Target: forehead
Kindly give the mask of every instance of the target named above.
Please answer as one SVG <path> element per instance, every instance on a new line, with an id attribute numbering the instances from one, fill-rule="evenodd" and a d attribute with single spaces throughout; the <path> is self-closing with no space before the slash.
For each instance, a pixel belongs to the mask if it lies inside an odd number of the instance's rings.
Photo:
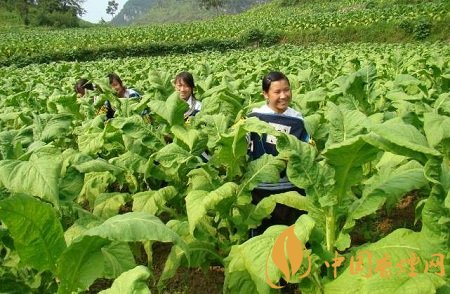
<path id="1" fill-rule="evenodd" d="M 287 80 L 283 79 L 282 80 L 276 81 L 271 82 L 269 89 L 269 90 L 282 89 L 289 88 L 290 86 Z"/>
<path id="2" fill-rule="evenodd" d="M 177 80 L 176 78 L 175 84 L 178 85 L 189 86 L 188 83 L 185 82 L 182 78 L 178 78 Z"/>

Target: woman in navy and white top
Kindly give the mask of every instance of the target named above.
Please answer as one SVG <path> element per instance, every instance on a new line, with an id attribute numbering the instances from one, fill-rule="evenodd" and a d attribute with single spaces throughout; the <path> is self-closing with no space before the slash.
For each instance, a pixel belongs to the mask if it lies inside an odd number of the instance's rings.
<path id="1" fill-rule="evenodd" d="M 288 106 L 292 96 L 288 77 L 281 72 L 273 71 L 266 75 L 262 81 L 262 89 L 266 104 L 262 107 L 253 109 L 248 117 L 255 117 L 272 125 L 276 130 L 290 134 L 305 142 L 309 142 L 310 138 L 305 128 L 305 124 L 302 115 L 297 111 Z M 304 195 L 304 190 L 294 186 L 293 184 L 289 182 L 284 172 L 281 173 L 279 183 L 260 183 L 252 192 L 252 201 L 255 205 L 264 198 L 271 195 L 291 191 L 296 191 Z M 289 225 L 293 224 L 302 212 L 281 204 L 277 204 L 273 212 L 270 220 L 264 219 L 262 225 L 251 232 L 251 236 L 262 234 L 270 225 L 279 224 Z M 275 156 L 279 153 L 276 148 L 276 137 L 266 134 L 251 133 L 249 155 L 251 160 L 255 160 L 265 154 L 271 154 Z"/>

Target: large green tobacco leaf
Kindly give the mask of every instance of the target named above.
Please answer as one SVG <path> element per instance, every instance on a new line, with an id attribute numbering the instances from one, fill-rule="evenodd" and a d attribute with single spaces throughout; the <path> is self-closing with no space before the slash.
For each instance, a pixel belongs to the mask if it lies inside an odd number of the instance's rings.
<path id="1" fill-rule="evenodd" d="M 85 236 L 82 238 L 72 243 L 64 252 L 58 261 L 58 269 L 56 274 L 60 281 L 58 292 L 62 294 L 76 292 L 86 290 L 97 278 L 101 277 L 104 270 L 104 259 L 101 248 L 109 244 L 111 241 L 95 236 Z"/>
<path id="2" fill-rule="evenodd" d="M 334 187 L 334 170 L 322 163 L 318 162 L 316 149 L 310 145 L 300 141 L 292 135 L 281 135 L 278 139 L 277 144 L 277 148 L 280 152 L 279 157 L 286 158 L 288 159 L 287 170 L 287 174 L 290 182 L 297 186 L 306 190 L 307 195 L 318 201 L 323 205 L 327 206 L 335 203 L 327 203 L 325 200 Z"/>
<path id="3" fill-rule="evenodd" d="M 146 169 L 146 166 L 148 159 L 145 158 L 133 152 L 129 151 L 126 152 L 117 157 L 110 159 L 109 162 L 114 166 L 133 171 L 135 173 L 139 173 L 144 174 Z"/>
<path id="4" fill-rule="evenodd" d="M 177 169 L 181 164 L 186 163 L 193 158 L 193 155 L 175 143 L 171 143 L 163 148 L 155 154 L 155 159 L 162 167 L 170 169 Z"/>
<path id="5" fill-rule="evenodd" d="M 334 143 L 338 143 L 343 142 L 362 133 L 367 123 L 367 118 L 364 114 L 357 110 L 347 110 L 343 105 L 337 106 L 331 102 L 327 102 L 327 110 L 325 114 L 325 118 L 326 118 L 330 127 L 330 135 L 327 144 L 328 146 Z"/>
<path id="6" fill-rule="evenodd" d="M 23 264 L 28 265 L 41 271 L 46 270 L 55 271 L 57 260 L 66 247 L 63 234 L 63 230 L 54 210 L 51 205 L 42 202 L 30 196 L 18 194 L 0 202 L 0 219 L 7 227 L 14 241 L 14 246 L 18 253 Z"/>
<path id="7" fill-rule="evenodd" d="M 267 229 L 262 235 L 254 237 L 242 244 L 233 246 L 229 255 L 225 260 L 226 264 L 225 269 L 225 281 L 224 288 L 225 292 L 234 293 L 269 293 L 273 292 L 266 281 L 266 272 L 272 283 L 278 284 L 282 274 L 270 258 L 275 241 L 287 227 L 285 226 L 276 225 Z M 305 244 L 308 240 L 314 226 L 314 222 L 308 215 L 302 215 L 297 221 L 295 225 L 295 236 Z M 304 259 L 302 263 L 307 265 L 306 259 Z M 298 248 L 299 251 L 304 248 Z"/>
<path id="8" fill-rule="evenodd" d="M 61 161 L 59 155 L 52 155 L 41 153 L 31 154 L 29 161 L 13 160 L 6 160 L 0 161 L 0 181 L 9 191 L 17 193 L 26 193 L 38 196 L 51 202 L 57 207 L 59 206 L 59 180 L 61 169 Z"/>
<path id="9" fill-rule="evenodd" d="M 245 157 L 247 153 L 247 146 L 248 144 L 246 138 L 247 132 L 243 126 L 243 122 L 239 122 L 234 125 L 230 133 L 221 134 L 220 140 L 216 144 L 216 150 L 210 161 L 213 165 L 220 166 L 225 166 L 227 169 L 227 178 L 231 179 L 238 175 L 241 175 L 241 168 L 244 163 Z"/>
<path id="10" fill-rule="evenodd" d="M 281 204 L 300 210 L 304 211 L 308 211 L 314 209 L 313 205 L 310 202 L 306 197 L 301 195 L 297 192 L 291 191 L 292 192 L 287 192 L 273 195 L 263 198 L 249 216 L 246 222 L 250 227 L 255 227 L 261 223 L 261 220 L 269 216 L 273 211 L 277 203 Z"/>
<path id="11" fill-rule="evenodd" d="M 138 211 L 147 212 L 155 216 L 158 212 L 164 211 L 166 203 L 171 199 L 175 197 L 178 193 L 177 189 L 172 186 L 168 186 L 156 191 L 148 191 L 137 193 L 133 195 L 133 211 Z"/>
<path id="12" fill-rule="evenodd" d="M 94 155 L 101 151 L 105 143 L 105 133 L 103 129 L 102 129 L 96 128 L 98 129 L 87 130 L 83 133 L 79 134 L 77 141 L 78 145 L 80 151 L 87 154 Z"/>
<path id="13" fill-rule="evenodd" d="M 148 104 L 151 110 L 168 122 L 171 125 L 182 125 L 184 121 L 184 113 L 188 108 L 187 103 L 180 99 L 178 93 L 174 93 L 165 101 L 151 100 Z"/>
<path id="14" fill-rule="evenodd" d="M 124 193 L 101 193 L 95 200 L 93 214 L 98 217 L 103 219 L 107 219 L 119 213 L 119 209 L 124 206 L 128 198 L 128 194 Z"/>
<path id="15" fill-rule="evenodd" d="M 187 249 L 184 243 L 177 234 L 164 225 L 160 219 L 146 212 L 133 212 L 115 216 L 108 219 L 100 225 L 85 232 L 85 235 L 94 236 L 99 236 L 103 238 L 115 241 L 128 242 L 140 242 L 152 240 L 163 242 L 171 242 L 175 243 L 184 249 Z"/>
<path id="16" fill-rule="evenodd" d="M 106 278 L 116 278 L 122 273 L 135 267 L 136 265 L 133 254 L 128 244 L 123 242 L 112 242 L 110 245 L 106 246 L 101 249 L 104 259 L 104 271 L 103 276 Z"/>
<path id="17" fill-rule="evenodd" d="M 220 113 L 224 114 L 227 117 L 234 117 L 242 108 L 242 104 L 241 102 L 242 98 L 237 95 L 233 93 L 228 89 L 226 85 L 222 84 L 222 85 L 210 89 L 204 93 L 204 96 L 208 98 L 202 100 L 202 113 L 212 115 Z"/>
<path id="18" fill-rule="evenodd" d="M 78 170 L 78 171 L 82 173 L 101 172 L 110 172 L 115 175 L 121 174 L 123 171 L 123 169 L 116 166 L 100 158 L 96 159 L 79 163 L 73 166 Z"/>
<path id="19" fill-rule="evenodd" d="M 442 252 L 439 247 L 431 246 L 428 239 L 423 233 L 419 233 L 404 229 L 399 229 L 375 243 L 360 248 L 353 257 L 355 263 L 359 257 L 364 260 L 361 272 L 351 272 L 351 268 L 347 267 L 343 273 L 339 275 L 336 279 L 326 284 L 324 289 L 326 293 L 398 293 L 435 293 L 437 289 L 445 284 L 445 280 L 436 274 L 440 269 L 430 267 L 428 273 L 425 273 L 426 262 L 436 261 L 436 257 L 431 256 L 434 254 L 442 254 L 445 256 L 447 252 Z M 382 267 L 380 261 L 387 262 Z M 415 265 L 411 267 L 408 261 Z M 385 273 L 386 277 L 382 277 Z"/>
<path id="20" fill-rule="evenodd" d="M 450 117 L 441 115 L 434 113 L 424 113 L 424 130 L 428 141 L 431 146 L 436 147 L 442 140 L 450 138 Z"/>
<path id="21" fill-rule="evenodd" d="M 367 137 L 371 144 L 375 144 L 381 148 L 390 152 L 404 155 L 403 150 L 409 151 L 407 155 L 415 155 L 412 157 L 423 163 L 424 161 L 423 155 L 440 156 L 440 153 L 434 149 L 430 147 L 425 136 L 424 136 L 414 127 L 405 123 L 400 119 L 392 119 L 381 124 L 372 126 L 371 130 L 383 139 L 379 140 L 375 137 Z"/>
<path id="22" fill-rule="evenodd" d="M 146 267 L 141 265 L 134 268 L 124 273 L 115 280 L 110 288 L 102 291 L 98 293 L 105 294 L 149 294 L 151 293 L 147 285 L 147 281 L 151 275 L 150 270 Z"/>
<path id="23" fill-rule="evenodd" d="M 70 133 L 71 135 L 72 127 L 73 115 L 65 113 L 53 115 L 48 121 L 43 129 L 41 134 L 40 139 L 45 142 L 49 142 L 55 139 L 62 137 L 67 137 Z"/>
<path id="24" fill-rule="evenodd" d="M 334 167 L 335 171 L 336 190 L 338 199 L 338 201 L 342 200 L 352 185 L 359 183 L 362 178 L 363 173 L 362 166 L 365 163 L 374 160 L 379 150 L 364 141 L 362 136 L 358 136 L 348 140 L 347 140 L 339 144 L 335 144 L 326 149 L 323 154 L 327 159 L 327 163 Z"/>
<path id="25" fill-rule="evenodd" d="M 197 190 L 190 192 L 186 197 L 186 206 L 189 223 L 189 228 L 192 236 L 196 227 L 202 218 L 206 216 L 209 211 L 216 212 L 226 216 L 228 215 L 230 206 L 236 197 L 238 187 L 235 183 L 229 182 L 211 192 Z"/>
<path id="26" fill-rule="evenodd" d="M 207 139 L 202 133 L 197 130 L 193 129 L 187 129 L 181 126 L 177 125 L 171 128 L 172 133 L 174 134 L 176 138 L 180 140 L 187 145 L 191 153 L 195 155 L 199 155 L 206 147 Z"/>
<path id="27" fill-rule="evenodd" d="M 101 249 L 104 261 L 104 272 L 102 273 L 102 277 L 109 278 L 116 278 L 123 272 L 128 270 L 136 266 L 135 260 L 128 243 L 122 242 L 111 242 L 110 244 L 103 247 Z M 78 241 L 83 238 L 84 232 L 101 224 L 102 222 L 93 216 L 88 215 L 83 218 L 77 219 L 76 221 L 64 234 L 66 242 L 69 246 L 73 243 Z"/>
<path id="28" fill-rule="evenodd" d="M 258 184 L 263 183 L 275 183 L 279 181 L 280 173 L 283 169 L 285 165 L 283 161 L 273 156 L 268 154 L 264 154 L 264 155 L 250 163 L 246 172 L 243 180 L 240 186 L 239 193 L 240 194 L 244 191 L 250 191 L 254 189 Z"/>
<path id="29" fill-rule="evenodd" d="M 218 176 L 218 171 L 212 168 L 208 165 L 206 165 L 197 169 L 191 170 L 188 174 L 189 179 L 188 183 L 190 191 L 197 190 L 201 190 L 210 191 L 216 189 L 220 184 L 220 179 Z"/>
<path id="30" fill-rule="evenodd" d="M 415 161 L 410 161 L 405 164 L 394 168 L 380 168 L 377 174 L 372 177 L 366 184 L 366 187 L 363 196 L 369 198 L 373 197 L 377 198 L 381 196 L 386 198 L 388 206 L 391 207 L 406 193 L 416 189 L 420 189 L 428 183 L 424 175 L 424 170 L 422 165 Z"/>
<path id="31" fill-rule="evenodd" d="M 85 200 L 89 201 L 90 206 L 93 206 L 96 198 L 102 193 L 106 192 L 107 186 L 116 180 L 116 179 L 110 172 L 106 171 L 107 172 L 92 172 L 85 174 L 85 178 L 83 187 L 78 198 L 79 201 L 83 201 Z"/>
<path id="32" fill-rule="evenodd" d="M 208 135 L 208 144 L 207 144 L 209 148 L 214 148 L 216 144 L 220 139 L 222 134 L 226 132 L 228 127 L 228 123 L 227 119 L 224 114 L 220 113 L 219 114 L 209 115 L 202 115 L 201 120 L 201 121 L 205 123 L 204 130 Z"/>

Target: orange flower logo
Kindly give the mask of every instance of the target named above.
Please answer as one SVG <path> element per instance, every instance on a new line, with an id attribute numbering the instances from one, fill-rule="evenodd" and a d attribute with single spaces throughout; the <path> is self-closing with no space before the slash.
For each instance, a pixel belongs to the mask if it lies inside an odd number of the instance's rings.
<path id="1" fill-rule="evenodd" d="M 276 239 L 273 247 L 271 256 L 273 262 L 282 273 L 284 279 L 288 284 L 300 268 L 303 261 L 303 255 L 305 247 L 302 241 L 298 239 L 294 232 L 294 224 L 280 234 L 280 236 Z M 266 281 L 271 288 L 278 289 L 285 287 L 273 284 L 268 275 L 268 269 L 269 255 L 266 261 L 266 272 L 265 270 Z M 311 272 L 311 256 L 308 254 L 308 270 L 302 275 L 297 277 L 300 279 L 305 277 Z"/>

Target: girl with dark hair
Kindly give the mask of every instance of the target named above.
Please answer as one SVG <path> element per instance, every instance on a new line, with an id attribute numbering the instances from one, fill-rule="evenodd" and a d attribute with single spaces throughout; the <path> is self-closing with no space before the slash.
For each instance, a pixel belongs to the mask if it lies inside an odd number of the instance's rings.
<path id="1" fill-rule="evenodd" d="M 83 78 L 80 78 L 76 83 L 74 87 L 74 89 L 78 97 L 82 97 L 86 94 L 86 90 L 91 90 L 92 92 L 95 88 L 93 84 L 87 79 Z"/>
<path id="2" fill-rule="evenodd" d="M 180 72 L 175 78 L 175 83 L 174 81 L 176 91 L 179 93 L 181 99 L 188 103 L 189 108 L 184 114 L 185 120 L 196 115 L 201 109 L 201 103 L 195 97 L 194 92 L 195 86 L 194 79 L 191 73 L 187 72 Z"/>
<path id="3" fill-rule="evenodd" d="M 293 135 L 302 141 L 309 142 L 310 138 L 305 128 L 303 117 L 299 112 L 289 107 L 289 103 L 292 97 L 289 80 L 286 75 L 280 72 L 274 71 L 266 75 L 262 81 L 262 87 L 263 95 L 266 100 L 266 104 L 261 107 L 253 109 L 248 117 L 255 117 L 272 125 L 276 130 Z M 279 183 L 260 183 L 252 192 L 252 201 L 255 205 L 264 198 L 274 194 L 282 193 L 290 191 L 296 191 L 304 195 L 304 190 L 294 186 L 293 184 L 289 182 L 284 172 L 282 172 Z M 292 225 L 302 212 L 281 204 L 277 204 L 275 209 L 272 214 L 271 219 L 264 219 L 261 226 L 251 232 L 252 236 L 261 234 L 270 226 L 276 224 Z M 277 155 L 276 144 L 276 137 L 265 134 L 250 133 L 250 146 L 249 155 L 251 160 L 255 160 L 265 154 Z"/>
<path id="4" fill-rule="evenodd" d="M 115 91 L 117 96 L 120 98 L 140 98 L 140 94 L 136 91 L 133 89 L 128 88 L 124 86 L 122 81 L 120 77 L 115 73 L 109 73 L 108 75 L 109 83 L 114 91 Z"/>
<path id="5" fill-rule="evenodd" d="M 74 89 L 78 97 L 82 97 L 86 95 L 87 94 L 86 90 L 94 91 L 95 90 L 100 90 L 101 92 L 101 89 L 97 87 L 91 82 L 88 79 L 84 78 L 80 78 L 76 83 L 74 87 Z M 107 99 L 104 104 L 97 110 L 97 115 L 105 113 L 108 120 L 114 117 L 115 112 L 110 103 Z M 95 96 L 94 96 L 93 101 L 94 105 L 99 97 Z"/>

